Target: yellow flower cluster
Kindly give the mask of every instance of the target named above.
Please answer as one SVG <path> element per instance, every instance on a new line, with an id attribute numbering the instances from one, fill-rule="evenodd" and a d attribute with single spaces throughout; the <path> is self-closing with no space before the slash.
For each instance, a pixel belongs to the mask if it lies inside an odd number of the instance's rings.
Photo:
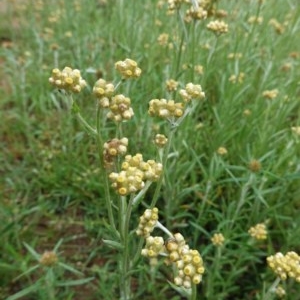
<path id="1" fill-rule="evenodd" d="M 140 218 L 140 221 L 138 227 L 136 231 L 136 234 L 139 236 L 149 237 L 151 232 L 153 231 L 156 224 L 158 220 L 158 210 L 155 206 L 153 209 L 146 209 L 144 213 Z"/>
<path id="2" fill-rule="evenodd" d="M 124 79 L 136 78 L 140 77 L 141 73 L 141 69 L 138 66 L 137 62 L 134 61 L 134 60 L 127 58 L 123 61 L 119 61 L 115 63 L 115 67 L 118 72 L 122 75 Z"/>
<path id="3" fill-rule="evenodd" d="M 211 240 L 213 244 L 213 245 L 218 246 L 222 246 L 225 240 L 224 236 L 220 233 L 215 233 L 211 239 Z"/>
<path id="4" fill-rule="evenodd" d="M 267 257 L 267 262 L 269 266 L 281 279 L 282 280 L 286 280 L 288 277 L 293 278 L 298 282 L 300 282 L 300 256 L 295 252 L 292 251 L 287 253 L 284 256 L 283 254 L 279 252 L 274 255 Z"/>
<path id="5" fill-rule="evenodd" d="M 130 105 L 131 105 L 131 101 L 129 97 L 125 97 L 122 93 L 111 98 L 111 101 L 109 101 L 109 107 L 110 111 L 107 113 L 107 117 L 112 120 L 119 122 L 123 120 L 128 120 L 132 118 L 134 114 L 133 110 Z"/>
<path id="6" fill-rule="evenodd" d="M 243 54 L 239 52 L 235 53 L 232 53 L 228 54 L 227 58 L 230 59 L 238 59 L 242 58 Z"/>
<path id="7" fill-rule="evenodd" d="M 292 128 L 291 126 L 292 133 L 293 131 L 296 135 L 300 136 L 300 126 L 294 126 Z"/>
<path id="8" fill-rule="evenodd" d="M 188 0 L 168 0 L 168 13 L 171 14 L 177 9 L 179 9 L 182 4 L 186 3 L 190 3 L 190 1 Z"/>
<path id="9" fill-rule="evenodd" d="M 119 155 L 125 155 L 127 151 L 128 141 L 128 139 L 124 137 L 125 138 L 119 139 L 115 138 L 107 142 L 105 142 L 103 148 L 104 148 L 103 153 L 103 158 L 104 162 L 107 167 L 111 165 L 113 162 L 115 157 L 116 157 Z"/>
<path id="10" fill-rule="evenodd" d="M 175 266 L 175 276 L 174 281 L 176 285 L 186 288 L 191 288 L 191 284 L 198 284 L 202 281 L 202 276 L 205 270 L 201 256 L 197 250 L 191 250 L 185 241 L 184 237 L 179 233 L 175 234 L 165 242 L 162 237 L 157 236 L 155 237 L 149 235 L 155 227 L 162 229 L 163 225 L 158 222 L 158 211 L 157 207 L 152 209 L 147 209 L 140 218 L 140 222 L 136 232 L 138 235 L 146 237 L 146 245 L 141 254 L 149 258 L 152 265 L 157 264 L 157 256 L 160 255 L 166 257 L 165 262 L 169 265 L 171 264 Z M 165 227 L 163 231 L 168 231 Z"/>
<path id="11" fill-rule="evenodd" d="M 203 75 L 204 71 L 204 67 L 201 65 L 195 65 L 194 68 L 195 72 L 200 75 Z"/>
<path id="12" fill-rule="evenodd" d="M 40 264 L 49 267 L 54 265 L 58 262 L 58 258 L 56 253 L 52 251 L 45 251 L 41 257 L 39 261 Z"/>
<path id="13" fill-rule="evenodd" d="M 182 286 L 186 288 L 191 288 L 192 283 L 194 284 L 198 284 L 202 281 L 202 276 L 205 271 L 202 258 L 199 252 L 196 250 L 189 249 L 189 247 L 186 243 L 183 236 L 179 233 L 174 234 L 174 238 L 166 242 L 166 249 L 169 254 L 169 261 L 175 264 L 177 271 L 177 275 L 174 279 L 174 283 L 179 286 Z"/>
<path id="14" fill-rule="evenodd" d="M 56 87 L 60 89 L 62 89 L 68 92 L 73 92 L 78 93 L 87 85 L 85 80 L 82 79 L 80 71 L 77 69 L 73 69 L 69 67 L 65 67 L 62 71 L 56 68 L 52 70 L 52 75 L 49 79 L 49 82 Z"/>
<path id="15" fill-rule="evenodd" d="M 158 44 L 164 47 L 168 46 L 169 39 L 169 35 L 166 33 L 162 33 L 162 35 L 161 33 L 157 39 Z"/>
<path id="16" fill-rule="evenodd" d="M 229 81 L 235 84 L 236 83 L 243 83 L 245 75 L 246 74 L 242 72 L 236 75 L 234 74 L 229 77 Z"/>
<path id="17" fill-rule="evenodd" d="M 100 107 L 107 108 L 109 107 L 109 101 L 113 94 L 115 89 L 113 84 L 112 83 L 108 83 L 103 79 L 99 79 L 95 84 L 93 88 L 93 93 L 99 100 Z"/>
<path id="18" fill-rule="evenodd" d="M 164 245 L 164 241 L 162 237 L 156 236 L 157 237 L 149 236 L 146 239 L 146 244 L 144 249 L 142 249 L 141 254 L 146 257 L 152 258 L 156 258 L 160 253 L 164 253 L 164 249 L 165 249 Z"/>
<path id="19" fill-rule="evenodd" d="M 168 140 L 166 136 L 161 134 L 156 134 L 154 141 L 155 145 L 161 148 L 162 148 L 167 144 Z"/>
<path id="20" fill-rule="evenodd" d="M 176 104 L 174 100 L 158 99 L 154 99 L 149 102 L 149 108 L 148 113 L 152 116 L 157 116 L 163 118 L 169 119 L 173 117 L 178 118 L 182 116 L 184 111 L 183 103 L 177 103 Z"/>
<path id="21" fill-rule="evenodd" d="M 279 93 L 278 89 L 275 89 L 271 90 L 267 90 L 262 93 L 262 95 L 264 98 L 272 100 L 272 99 L 276 98 Z"/>
<path id="22" fill-rule="evenodd" d="M 173 79 L 170 79 L 166 81 L 166 85 L 167 89 L 169 92 L 176 91 L 179 83 Z"/>
<path id="23" fill-rule="evenodd" d="M 266 225 L 263 223 L 259 223 L 249 229 L 248 232 L 252 237 L 258 240 L 263 240 L 267 238 L 267 232 Z"/>
<path id="24" fill-rule="evenodd" d="M 252 16 L 248 18 L 248 23 L 250 24 L 254 24 L 256 23 L 260 25 L 261 23 L 262 25 L 263 19 L 264 18 L 256 16 Z"/>
<path id="25" fill-rule="evenodd" d="M 125 160 L 122 164 L 122 169 L 120 173 L 116 173 L 114 172 L 109 175 L 110 180 L 113 182 L 112 185 L 120 195 L 127 195 L 131 193 L 135 193 L 140 190 L 144 187 L 145 183 L 144 181 L 157 181 L 160 176 L 162 172 L 162 164 L 157 163 L 153 160 L 149 160 L 145 163 L 143 160 L 142 154 L 136 154 L 135 156 L 127 155 L 125 156 Z"/>
<path id="26" fill-rule="evenodd" d="M 282 297 L 286 296 L 286 292 L 282 286 L 278 286 L 275 291 L 276 295 L 280 298 L 284 298 Z"/>
<path id="27" fill-rule="evenodd" d="M 224 147 L 220 147 L 217 149 L 217 153 L 222 156 L 228 154 L 228 150 Z"/>
<path id="28" fill-rule="evenodd" d="M 228 24 L 225 23 L 225 22 L 217 20 L 213 21 L 212 21 L 207 24 L 207 29 L 213 32 L 217 35 L 220 35 L 228 32 Z"/>
<path id="29" fill-rule="evenodd" d="M 208 14 L 206 10 L 203 9 L 203 7 L 199 6 L 196 8 L 192 6 L 186 12 L 185 18 L 184 20 L 188 23 L 189 23 L 194 20 L 202 20 L 206 19 Z"/>
<path id="30" fill-rule="evenodd" d="M 196 99 L 201 100 L 205 98 L 205 94 L 202 90 L 202 89 L 201 85 L 196 85 L 192 83 L 188 83 L 185 88 L 180 90 L 179 93 L 182 98 L 184 102 L 189 102 L 193 99 Z"/>
<path id="31" fill-rule="evenodd" d="M 270 24 L 274 29 L 277 34 L 283 34 L 285 29 L 284 26 L 275 19 L 271 19 L 269 22 L 269 26 Z"/>

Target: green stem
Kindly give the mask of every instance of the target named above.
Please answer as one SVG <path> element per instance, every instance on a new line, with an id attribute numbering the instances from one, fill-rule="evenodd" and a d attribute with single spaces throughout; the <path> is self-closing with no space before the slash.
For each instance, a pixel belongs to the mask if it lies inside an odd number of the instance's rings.
<path id="1" fill-rule="evenodd" d="M 77 119 L 83 126 L 87 131 L 89 133 L 94 136 L 98 135 L 97 134 L 97 131 L 84 119 L 80 113 L 80 109 L 76 103 L 77 102 L 74 102 L 72 94 L 67 93 L 66 96 L 68 98 L 70 107 L 73 114 Z"/>
<path id="2" fill-rule="evenodd" d="M 197 300 L 197 285 L 196 284 L 192 284 L 192 288 L 190 300 Z"/>
<path id="3" fill-rule="evenodd" d="M 211 49 L 208 56 L 206 66 L 207 70 L 208 68 L 208 67 L 213 56 L 213 55 L 215 52 L 217 48 L 219 38 L 220 37 L 216 36 L 215 44 Z"/>
<path id="4" fill-rule="evenodd" d="M 126 203 L 126 197 L 120 197 L 120 206 L 119 208 L 120 212 L 119 217 L 120 215 L 120 220 L 119 229 L 121 236 L 123 246 L 123 250 L 121 262 L 121 273 L 120 284 L 121 284 L 120 288 L 122 292 L 121 298 L 125 300 L 130 300 L 130 288 L 131 282 L 129 274 L 129 270 L 130 266 L 129 261 L 129 226 L 133 203 L 134 199 L 134 195 L 131 195 L 128 205 Z"/>
<path id="5" fill-rule="evenodd" d="M 74 114 L 77 119 L 89 133 L 93 135 L 97 135 L 97 131 L 91 126 L 89 125 L 85 119 L 81 116 L 80 112 L 75 112 Z"/>
<path id="6" fill-rule="evenodd" d="M 97 144 L 99 160 L 100 172 L 101 180 L 104 184 L 104 194 L 105 202 L 108 214 L 109 222 L 112 227 L 113 227 L 114 231 L 117 231 L 114 218 L 112 209 L 111 198 L 109 190 L 109 184 L 107 175 L 103 162 L 103 140 L 101 134 L 101 108 L 99 104 L 97 107 L 96 125 L 97 131 Z"/>
<path id="7" fill-rule="evenodd" d="M 162 225 L 158 220 L 155 226 L 155 227 L 160 229 L 164 232 L 170 237 L 171 237 L 172 239 L 173 235 L 164 225 Z"/>
<path id="8" fill-rule="evenodd" d="M 144 243 L 144 239 L 140 238 L 139 241 L 138 247 L 136 249 L 136 253 L 132 261 L 132 266 L 134 267 L 137 263 L 140 257 L 142 249 Z"/>
<path id="9" fill-rule="evenodd" d="M 155 207 L 156 204 L 159 196 L 160 191 L 164 178 L 165 171 L 167 168 L 167 161 L 170 150 L 171 145 L 174 134 L 176 130 L 176 127 L 173 127 L 170 131 L 170 133 L 168 137 L 168 141 L 163 157 L 162 166 L 163 164 L 163 170 L 159 180 L 158 180 L 154 194 L 151 202 L 150 207 L 151 208 Z"/>

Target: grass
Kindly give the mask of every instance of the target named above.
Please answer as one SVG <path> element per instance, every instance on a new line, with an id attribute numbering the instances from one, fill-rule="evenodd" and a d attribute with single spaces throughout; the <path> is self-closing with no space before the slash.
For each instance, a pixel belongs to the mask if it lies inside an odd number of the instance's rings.
<path id="1" fill-rule="evenodd" d="M 277 277 L 267 265 L 266 258 L 278 252 L 299 251 L 300 221 L 298 210 L 300 206 L 299 132 L 300 104 L 299 67 L 300 51 L 297 37 L 300 33 L 300 8 L 297 0 L 275 1 L 215 1 L 215 10 L 226 10 L 228 15 L 222 19 L 229 25 L 228 33 L 217 36 L 206 29 L 206 25 L 217 16 L 210 16 L 205 20 L 187 23 L 180 19 L 186 9 L 181 9 L 179 14 L 167 15 L 167 3 L 160 7 L 158 1 L 111 0 L 107 1 L 51 1 L 51 6 L 44 1 L 9 1 L 1 5 L 0 32 L 1 94 L 0 217 L 2 221 L 0 227 L 2 242 L 0 246 L 0 298 L 4 299 L 28 289 L 21 299 L 108 299 L 119 299 L 119 250 L 109 248 L 102 240 L 114 238 L 108 222 L 101 171 L 95 142 L 72 115 L 66 99 L 47 82 L 53 68 L 77 67 L 88 83 L 87 88 L 74 97 L 83 115 L 90 124 L 95 125 L 96 102 L 91 93 L 95 81 L 100 77 L 116 82 L 119 76 L 114 67 L 114 62 L 128 58 L 134 59 L 142 70 L 142 77 L 121 85 L 119 92 L 129 95 L 135 115 L 132 120 L 123 124 L 123 133 L 129 140 L 129 154 L 142 153 L 145 159 L 159 159 L 156 147 L 152 142 L 156 132 L 170 136 L 170 127 L 167 121 L 150 117 L 147 112 L 150 99 L 163 98 L 180 100 L 178 92 L 168 92 L 165 83 L 170 78 L 180 82 L 182 89 L 188 81 L 201 85 L 206 97 L 180 125 L 174 134 L 164 172 L 164 179 L 157 204 L 161 221 L 172 233 L 181 232 L 189 245 L 200 252 L 206 269 L 201 284 L 197 287 L 198 299 L 275 299 L 276 295 L 267 292 Z M 139 258 L 131 279 L 132 299 L 186 299 L 172 287 L 173 273 L 162 262 L 153 272 L 147 258 Z M 59 268 L 54 275 L 47 269 L 40 268 L 31 273 L 27 273 L 35 264 L 34 251 L 40 254 L 55 247 L 62 240 L 58 252 L 60 262 L 70 268 Z M 130 228 L 135 229 L 144 210 L 151 203 L 157 184 L 153 183 L 140 206 L 131 213 Z M 247 229 L 265 221 L 268 232 L 266 240 L 258 241 L 250 237 Z M 299 283 L 291 279 L 281 282 L 287 293 L 286 299 L 299 300 Z M 41 284 L 38 289 L 32 289 L 45 276 L 54 276 L 56 291 L 50 291 Z M 109 121 L 101 133 L 105 141 L 115 137 L 117 127 Z M 217 232 L 224 234 L 225 242 L 222 247 L 215 247 L 210 238 Z M 130 252 L 132 256 L 138 249 L 139 237 L 131 235 Z M 278 95 L 273 100 L 263 97 L 263 91 L 278 89 Z M 168 40 L 164 46 L 158 43 L 160 34 L 168 34 Z M 244 72 L 244 79 L 235 83 L 229 80 L 232 75 L 238 76 Z M 251 16 L 262 17 L 261 23 L 248 23 Z M 240 58 L 227 58 L 232 53 L 242 53 Z M 217 150 L 223 146 L 228 152 L 223 155 Z M 203 66 L 203 73 L 194 70 L 197 65 Z M 111 189 L 112 199 L 117 199 L 116 193 Z M 259 163 L 257 170 L 253 166 L 253 161 Z"/>

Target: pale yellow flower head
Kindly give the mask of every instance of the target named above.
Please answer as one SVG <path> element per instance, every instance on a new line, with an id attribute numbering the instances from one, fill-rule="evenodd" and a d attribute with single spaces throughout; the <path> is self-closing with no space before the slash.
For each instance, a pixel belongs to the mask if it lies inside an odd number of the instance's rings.
<path id="1" fill-rule="evenodd" d="M 267 237 L 267 232 L 266 225 L 263 223 L 259 223 L 249 229 L 248 232 L 254 239 L 259 240 L 265 240 Z"/>
<path id="2" fill-rule="evenodd" d="M 177 103 L 176 104 L 174 100 L 158 99 L 152 99 L 149 103 L 149 107 L 148 112 L 150 116 L 157 116 L 165 119 L 169 119 L 178 118 L 182 116 L 184 112 L 184 107 L 182 102 Z"/>
<path id="3" fill-rule="evenodd" d="M 110 98 L 113 94 L 115 89 L 113 84 L 111 83 L 106 82 L 106 80 L 102 79 L 98 79 L 100 80 L 97 80 L 93 88 L 93 93 L 98 99 L 105 98 Z"/>
<path id="4" fill-rule="evenodd" d="M 105 167 L 109 167 L 112 166 L 117 156 L 125 155 L 127 151 L 128 141 L 128 139 L 124 137 L 125 138 L 119 139 L 115 138 L 104 143 L 103 148 L 103 158 L 105 165 Z"/>
<path id="5" fill-rule="evenodd" d="M 166 81 L 166 85 L 167 89 L 169 92 L 176 91 L 178 86 L 179 82 L 174 80 L 175 79 L 170 79 Z"/>
<path id="6" fill-rule="evenodd" d="M 300 136 L 300 126 L 294 126 L 296 127 L 291 127 L 292 132 L 294 133 L 298 136 Z"/>
<path id="7" fill-rule="evenodd" d="M 202 276 L 205 271 L 202 258 L 199 252 L 195 250 L 190 249 L 186 243 L 184 237 L 180 233 L 176 233 L 173 238 L 166 241 L 166 251 L 169 255 L 167 261 L 175 265 L 177 274 L 174 279 L 174 283 L 179 286 L 186 288 L 191 288 L 192 284 L 199 284 L 202 280 Z"/>
<path id="8" fill-rule="evenodd" d="M 194 20 L 202 20 L 206 19 L 208 14 L 207 11 L 200 6 L 197 8 L 196 8 L 192 6 L 186 11 L 185 20 L 185 21 L 189 23 L 190 22 Z"/>
<path id="9" fill-rule="evenodd" d="M 115 63 L 115 67 L 118 72 L 122 75 L 124 79 L 136 78 L 140 77 L 142 71 L 141 70 L 138 66 L 137 62 L 134 61 L 134 60 L 127 58 L 123 61 L 119 61 Z"/>
<path id="10" fill-rule="evenodd" d="M 146 245 L 144 249 L 142 249 L 141 253 L 142 255 L 151 259 L 155 258 L 160 254 L 165 252 L 165 250 L 164 241 L 162 237 L 158 236 L 152 237 L 154 236 L 148 236 L 146 239 Z"/>
<path id="11" fill-rule="evenodd" d="M 228 32 L 228 24 L 222 21 L 216 20 L 217 21 L 212 21 L 207 24 L 207 29 L 211 31 L 217 35 L 220 35 Z"/>
<path id="12" fill-rule="evenodd" d="M 275 291 L 276 295 L 280 298 L 282 298 L 286 296 L 286 292 L 282 286 L 280 285 L 278 286 L 277 287 Z"/>
<path id="13" fill-rule="evenodd" d="M 288 277 L 293 278 L 298 282 L 300 283 L 300 256 L 295 252 L 291 251 L 286 253 L 286 255 L 283 255 L 283 254 L 279 252 L 274 255 L 267 257 L 267 262 L 269 266 L 273 271 L 275 274 L 281 278 L 281 280 L 286 280 Z"/>
<path id="14" fill-rule="evenodd" d="M 222 235 L 224 234 L 219 233 L 215 233 L 211 239 L 211 243 L 212 241 L 213 245 L 218 246 L 222 246 L 225 240 L 224 236 Z"/>
<path id="15" fill-rule="evenodd" d="M 156 224 L 157 224 L 158 218 L 158 209 L 155 207 L 151 209 L 146 209 L 142 216 L 140 217 L 140 221 L 136 233 L 138 236 L 142 236 L 146 238 L 150 236 L 150 235 L 154 229 Z"/>
<path id="16" fill-rule="evenodd" d="M 217 153 L 222 156 L 227 154 L 228 152 L 226 148 L 224 147 L 220 147 L 217 149 Z"/>
<path id="17" fill-rule="evenodd" d="M 78 93 L 87 85 L 85 80 L 82 79 L 80 72 L 78 69 L 73 69 L 69 67 L 65 67 L 62 71 L 56 68 L 52 70 L 52 75 L 49 79 L 49 82 L 54 86 L 65 91 L 70 92 Z"/>
<path id="18" fill-rule="evenodd" d="M 49 267 L 53 266 L 58 262 L 58 258 L 56 253 L 52 251 L 45 251 L 41 257 L 39 262 L 41 263 L 39 264 Z"/>
<path id="19" fill-rule="evenodd" d="M 122 196 L 138 192 L 140 190 L 145 186 L 145 181 L 157 181 L 161 175 L 163 167 L 161 163 L 157 163 L 153 160 L 143 161 L 143 156 L 139 153 L 134 156 L 126 155 L 121 167 L 121 171 L 118 173 L 114 172 L 110 173 L 109 178 L 112 182 L 112 187 Z"/>
<path id="20" fill-rule="evenodd" d="M 108 118 L 116 122 L 120 122 L 124 120 L 129 120 L 135 115 L 131 106 L 131 102 L 130 98 L 126 97 L 122 94 L 120 94 L 111 98 L 111 99 L 108 104 L 108 108 L 111 110 L 107 113 L 107 118 Z M 101 99 L 108 99 L 105 97 Z"/>
<path id="21" fill-rule="evenodd" d="M 161 33 L 157 39 L 158 44 L 161 46 L 166 47 L 168 45 L 169 39 L 169 35 L 166 33 L 162 33 L 162 35 Z"/>
<path id="22" fill-rule="evenodd" d="M 192 83 L 187 83 L 185 89 L 180 89 L 179 93 L 182 98 L 184 102 L 189 102 L 194 99 L 197 100 L 202 100 L 205 98 L 205 94 L 202 89 L 201 85 L 194 84 Z"/>
<path id="23" fill-rule="evenodd" d="M 156 134 L 154 141 L 155 145 L 159 147 L 160 148 L 162 148 L 167 144 L 168 140 L 166 136 L 162 134 Z"/>
<path id="24" fill-rule="evenodd" d="M 274 89 L 272 90 L 267 90 L 263 91 L 262 96 L 267 99 L 271 100 L 277 97 L 279 93 L 278 89 Z"/>

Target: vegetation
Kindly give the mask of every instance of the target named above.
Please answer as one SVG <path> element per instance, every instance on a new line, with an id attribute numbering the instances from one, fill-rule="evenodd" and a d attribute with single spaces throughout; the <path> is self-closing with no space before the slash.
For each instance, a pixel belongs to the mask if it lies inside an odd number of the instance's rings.
<path id="1" fill-rule="evenodd" d="M 300 5 L 298 0 L 192 1 L 83 0 L 21 1 L 15 0 L 0 4 L 1 119 L 0 192 L 0 229 L 2 242 L 0 246 L 0 299 L 169 299 L 254 299 L 267 300 L 281 298 L 298 300 L 300 292 L 300 198 L 300 67 Z M 115 103 L 122 104 L 122 110 L 113 110 Z M 134 178 L 133 183 L 127 170 Z"/>

